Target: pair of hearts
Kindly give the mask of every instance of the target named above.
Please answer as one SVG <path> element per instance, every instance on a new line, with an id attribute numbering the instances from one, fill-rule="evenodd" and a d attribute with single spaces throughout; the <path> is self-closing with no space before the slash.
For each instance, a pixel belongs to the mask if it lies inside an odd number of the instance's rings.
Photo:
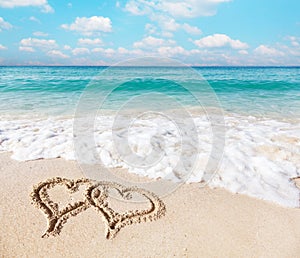
<path id="1" fill-rule="evenodd" d="M 56 178 L 52 178 L 40 183 L 34 188 L 31 194 L 32 202 L 45 213 L 48 222 L 48 226 L 46 231 L 42 237 L 47 237 L 51 235 L 55 236 L 61 232 L 63 226 L 69 218 L 76 215 L 92 206 L 93 206 L 103 215 L 102 217 L 106 225 L 106 239 L 113 239 L 119 231 L 124 227 L 131 224 L 155 220 L 165 215 L 165 211 L 166 211 L 164 203 L 154 194 L 141 188 L 133 187 L 128 187 L 112 182 L 103 181 L 99 182 L 85 178 L 73 180 L 57 177 Z M 121 213 L 114 211 L 109 205 L 108 199 L 109 195 L 109 190 L 115 190 L 122 199 L 127 200 L 131 199 L 133 194 L 137 194 L 147 199 L 150 204 L 149 208 L 141 210 L 129 211 Z M 48 193 L 49 190 L 60 185 L 66 187 L 70 194 L 77 192 L 80 186 L 85 186 L 86 188 L 84 200 L 80 200 L 74 203 L 68 205 L 62 209 L 59 209 L 58 204 L 52 201 Z"/>

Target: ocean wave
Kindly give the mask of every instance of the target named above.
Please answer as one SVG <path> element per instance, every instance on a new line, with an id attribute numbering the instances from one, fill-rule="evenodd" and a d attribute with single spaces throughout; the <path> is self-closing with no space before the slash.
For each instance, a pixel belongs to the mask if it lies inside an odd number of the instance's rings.
<path id="1" fill-rule="evenodd" d="M 225 117 L 226 136 L 223 156 L 217 173 L 209 183 L 210 187 L 223 187 L 235 193 L 241 193 L 265 200 L 271 201 L 286 207 L 299 207 L 299 190 L 291 179 L 300 176 L 300 120 L 286 121 L 271 119 L 266 119 L 227 113 Z M 129 172 L 152 178 L 167 178 L 176 181 L 180 176 L 180 171 L 173 170 L 182 154 L 180 146 L 181 137 L 175 125 L 162 117 L 153 116 L 141 118 L 132 124 L 124 141 L 128 141 L 132 151 L 147 161 L 147 156 L 151 151 L 155 142 L 155 138 L 158 134 L 163 139 L 164 145 L 159 147 L 163 155 L 158 162 L 148 167 L 131 166 L 120 156 L 115 147 L 111 130 L 114 119 L 110 114 L 96 117 L 94 133 L 95 149 L 104 165 L 110 168 L 126 168 Z M 76 160 L 76 155 L 74 149 L 73 118 L 34 118 L 12 119 L 2 117 L 0 121 L 0 151 L 7 151 L 12 152 L 12 158 L 19 161 L 24 161 L 40 159 L 49 159 L 61 157 L 67 160 Z M 212 150 L 212 133 L 208 119 L 204 114 L 193 115 L 193 119 L 196 126 L 199 142 L 197 147 L 199 152 L 194 169 L 187 180 L 187 183 L 201 181 Z M 120 137 L 127 128 L 118 128 L 114 133 Z M 185 155 L 193 155 L 196 153 L 185 153 Z"/>

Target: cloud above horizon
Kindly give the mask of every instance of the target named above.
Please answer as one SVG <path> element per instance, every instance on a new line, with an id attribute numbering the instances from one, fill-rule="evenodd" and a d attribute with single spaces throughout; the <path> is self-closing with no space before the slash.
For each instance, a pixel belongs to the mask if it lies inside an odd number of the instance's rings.
<path id="1" fill-rule="evenodd" d="M 2 18 L 1 16 L 0 18 L 0 32 L 3 30 L 8 30 L 12 28 L 13 26 Z"/>
<path id="2" fill-rule="evenodd" d="M 157 56 L 174 58 L 189 65 L 300 65 L 300 32 L 299 27 L 300 21 L 295 10 L 300 9 L 300 1 L 287 6 L 283 0 L 278 0 L 277 5 L 270 12 L 277 13 L 269 16 L 265 13 L 259 14 L 260 6 L 268 6 L 258 0 L 251 0 L 254 12 L 246 8 L 247 3 L 227 0 L 187 0 L 183 2 L 178 0 L 142 0 L 104 1 L 87 5 L 80 2 L 64 2 L 57 0 L 0 0 L 0 41 L 1 59 L 0 64 L 52 64 L 85 65 L 112 64 L 125 59 L 152 55 Z M 281 15 L 292 19 L 276 19 Z M 238 19 L 234 18 L 238 13 Z"/>
<path id="3" fill-rule="evenodd" d="M 111 32 L 112 30 L 112 26 L 110 18 L 106 17 L 98 16 L 94 16 L 90 17 L 76 17 L 75 21 L 72 23 L 68 25 L 69 24 L 62 24 L 61 27 L 66 30 L 74 31 L 84 35 L 90 36 L 96 34 L 100 32 Z"/>
<path id="4" fill-rule="evenodd" d="M 203 16 L 211 16 L 216 14 L 218 5 L 225 2 L 229 2 L 232 0 L 188 0 L 184 1 L 176 0 L 154 0 L 150 1 L 140 0 L 129 0 L 125 6 L 125 10 L 129 12 L 134 15 L 143 15 L 148 14 L 150 15 L 156 12 L 161 12 L 171 16 L 176 17 L 193 18 Z"/>
<path id="5" fill-rule="evenodd" d="M 215 48 L 226 47 L 230 47 L 233 49 L 246 49 L 249 47 L 247 43 L 241 42 L 242 41 L 235 39 L 237 40 L 232 39 L 228 36 L 224 34 L 215 34 L 213 35 L 207 36 L 198 40 L 196 40 L 195 39 L 194 44 L 200 48 Z"/>
<path id="6" fill-rule="evenodd" d="M 43 50 L 47 50 L 57 48 L 57 44 L 55 40 L 49 40 L 33 38 L 25 38 L 20 41 L 20 45 L 19 50 L 24 51 L 30 52 L 34 52 L 37 50 L 35 49 Z"/>
<path id="7" fill-rule="evenodd" d="M 54 9 L 48 4 L 47 0 L 0 0 L 0 7 L 6 8 L 25 7 L 29 7 L 31 6 L 36 7 L 40 7 L 41 11 L 45 13 L 53 13 L 54 11 Z"/>

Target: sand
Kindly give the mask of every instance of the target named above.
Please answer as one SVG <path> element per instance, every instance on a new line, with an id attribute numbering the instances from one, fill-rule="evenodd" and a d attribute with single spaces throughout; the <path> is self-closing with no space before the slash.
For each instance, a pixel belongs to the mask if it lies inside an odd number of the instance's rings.
<path id="1" fill-rule="evenodd" d="M 198 184 L 183 185 L 171 194 L 161 199 L 166 208 L 166 213 L 155 220 L 123 226 L 114 238 L 107 239 L 105 220 L 95 207 L 89 207 L 75 216 L 71 216 L 64 225 L 59 235 L 41 238 L 47 228 L 47 218 L 44 213 L 33 204 L 30 196 L 35 186 L 48 179 L 59 177 L 75 180 L 82 178 L 81 171 L 76 163 L 60 159 L 19 162 L 12 160 L 9 153 L 2 153 L 0 157 L 0 180 L 2 184 L 0 190 L 1 207 L 0 212 L 0 232 L 1 242 L 0 251 L 1 257 L 152 257 L 300 257 L 300 209 L 290 209 L 246 196 L 230 193 L 223 189 L 200 188 Z M 79 201 L 85 191 L 80 188 L 75 195 L 68 194 L 62 187 L 48 195 L 53 199 L 63 197 L 66 203 Z M 111 200 L 107 199 L 113 209 L 118 210 L 136 209 L 133 204 L 127 204 L 120 207 Z M 138 210 L 147 209 L 145 203 L 138 203 Z"/>

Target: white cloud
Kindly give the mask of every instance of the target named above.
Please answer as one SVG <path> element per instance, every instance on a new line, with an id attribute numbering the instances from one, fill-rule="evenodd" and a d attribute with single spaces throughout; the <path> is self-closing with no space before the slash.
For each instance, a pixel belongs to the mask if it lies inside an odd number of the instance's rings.
<path id="1" fill-rule="evenodd" d="M 98 38 L 93 39 L 85 38 L 81 38 L 79 39 L 78 40 L 78 44 L 81 45 L 99 45 L 99 46 L 103 44 L 102 40 Z"/>
<path id="2" fill-rule="evenodd" d="M 228 36 L 224 34 L 214 34 L 194 41 L 194 44 L 201 48 L 213 48 L 226 47 L 230 47 L 234 49 L 245 49 L 249 47 L 248 44 L 245 43 L 240 41 L 241 40 L 236 40 L 232 39 Z"/>
<path id="3" fill-rule="evenodd" d="M 180 0 L 154 0 L 150 1 L 140 0 L 129 0 L 125 6 L 125 10 L 129 12 L 134 15 L 143 15 L 158 12 L 164 13 L 171 16 L 175 17 L 192 18 L 202 16 L 211 16 L 216 14 L 217 6 L 222 3 L 231 1 L 229 0 L 185 0 L 184 2 Z"/>
<path id="4" fill-rule="evenodd" d="M 176 22 L 174 18 L 172 18 L 162 15 L 153 15 L 152 18 L 154 20 L 159 24 L 162 29 L 162 30 L 167 31 L 175 31 L 179 29 L 180 28 L 180 24 Z"/>
<path id="5" fill-rule="evenodd" d="M 134 49 L 133 50 L 129 50 L 121 47 L 118 48 L 118 53 L 123 54 L 128 54 L 138 56 L 143 56 L 151 54 L 151 55 L 166 56 L 171 57 L 169 56 L 184 55 L 190 55 L 189 50 L 187 50 L 180 46 L 176 45 L 176 41 L 169 39 L 158 38 L 151 36 L 147 36 L 149 37 L 144 37 L 142 40 L 138 41 L 133 44 Z"/>
<path id="6" fill-rule="evenodd" d="M 36 7 L 40 7 L 42 12 L 49 13 L 54 12 L 53 8 L 48 4 L 47 0 L 0 0 L 0 7 L 6 8 L 23 7 L 32 6 Z"/>
<path id="7" fill-rule="evenodd" d="M 96 34 L 100 32 L 111 32 L 112 30 L 111 20 L 107 17 L 97 16 L 94 16 L 90 17 L 76 17 L 75 22 L 69 25 L 67 24 L 63 24 L 60 26 L 64 29 L 78 32 L 84 35 L 91 35 Z"/>
<path id="8" fill-rule="evenodd" d="M 130 55 L 131 57 L 136 56 L 145 56 L 148 52 L 147 53 L 144 51 L 140 49 L 127 49 L 123 47 L 120 47 L 116 49 L 108 48 L 95 48 L 90 51 L 94 53 L 99 53 L 104 55 L 108 57 L 112 57 L 112 56 L 116 58 L 115 60 L 119 60 L 117 59 L 121 57 L 117 55 Z"/>
<path id="9" fill-rule="evenodd" d="M 26 47 L 20 46 L 19 49 L 20 51 L 31 52 L 35 52 L 35 50 L 31 47 Z"/>
<path id="10" fill-rule="evenodd" d="M 108 55 L 111 55 L 115 53 L 115 50 L 111 48 L 103 49 L 105 48 L 95 48 L 91 51 L 94 53 L 100 53 Z"/>
<path id="11" fill-rule="evenodd" d="M 190 18 L 202 16 L 211 16 L 216 14 L 217 5 L 221 3 L 228 2 L 231 0 L 187 0 L 183 2 L 182 1 L 166 0 L 163 1 L 161 0 L 159 6 L 159 8 L 163 11 L 168 13 L 175 17 L 181 17 Z"/>
<path id="12" fill-rule="evenodd" d="M 248 55 L 248 51 L 246 50 L 239 50 L 238 53 L 242 55 Z"/>
<path id="13" fill-rule="evenodd" d="M 158 0 L 154 1 L 136 0 L 129 0 L 125 6 L 125 10 L 129 12 L 134 15 L 147 15 L 153 23 L 157 23 L 159 28 L 161 29 L 161 33 L 158 33 L 152 24 L 147 24 L 145 28 L 147 33 L 152 34 L 159 34 L 166 37 L 173 37 L 173 33 L 181 29 L 185 30 L 188 33 L 197 35 L 201 34 L 201 30 L 197 26 L 192 26 L 187 23 L 179 24 L 174 18 L 180 16 L 186 18 L 195 16 L 189 14 L 184 15 L 185 8 L 189 9 L 194 10 L 199 7 L 199 5 L 203 4 L 207 5 L 207 3 L 214 4 L 221 2 L 227 1 L 229 0 L 188 0 L 183 2 L 178 0 Z M 177 7 L 179 16 L 174 13 L 174 12 Z M 202 16 L 197 14 L 196 16 Z M 191 8 L 187 6 L 191 6 Z"/>
<path id="14" fill-rule="evenodd" d="M 29 19 L 29 20 L 34 22 L 41 23 L 40 20 L 33 16 L 32 15 Z"/>
<path id="15" fill-rule="evenodd" d="M 254 48 L 254 53 L 261 55 L 274 56 L 283 56 L 284 54 L 283 52 L 272 47 L 269 47 L 264 45 L 260 45 L 260 46 L 255 49 Z"/>
<path id="16" fill-rule="evenodd" d="M 69 8 L 72 8 L 72 3 L 69 2 L 67 5 Z"/>
<path id="17" fill-rule="evenodd" d="M 291 36 L 287 38 L 291 41 L 290 42 L 293 47 L 296 47 L 300 46 L 300 45 L 299 41 L 300 43 L 300 38 L 298 38 L 294 36 Z"/>
<path id="18" fill-rule="evenodd" d="M 54 9 L 49 5 L 48 4 L 43 6 L 42 5 L 41 11 L 44 13 L 54 13 Z"/>
<path id="19" fill-rule="evenodd" d="M 117 50 L 118 53 L 122 55 L 129 55 L 133 56 L 134 54 L 134 56 L 139 55 L 143 55 L 147 54 L 145 53 L 140 49 L 135 49 L 131 50 L 121 47 L 120 46 Z"/>
<path id="20" fill-rule="evenodd" d="M 33 6 L 41 6 L 47 4 L 47 0 L 0 0 L 0 5 L 1 7 L 10 8 L 16 7 Z"/>
<path id="21" fill-rule="evenodd" d="M 64 47 L 62 47 L 66 50 L 71 50 L 71 46 L 67 45 L 64 45 Z"/>
<path id="22" fill-rule="evenodd" d="M 175 41 L 173 40 L 166 40 L 161 38 L 151 37 L 153 36 L 149 36 L 144 38 L 140 41 L 135 42 L 133 45 L 134 48 L 150 48 L 169 45 L 174 45 L 175 43 Z"/>
<path id="23" fill-rule="evenodd" d="M 192 34 L 197 35 L 201 34 L 201 30 L 197 27 L 196 26 L 192 26 L 187 23 L 179 24 L 181 23 L 176 22 L 176 20 L 167 16 L 161 15 L 153 15 L 151 18 L 152 20 L 157 22 L 162 31 L 162 33 L 161 34 L 166 37 L 171 37 L 174 35 L 170 32 L 174 32 L 180 29 L 182 29 L 188 33 L 188 34 Z M 145 29 L 149 29 L 149 25 L 148 24 L 148 28 Z"/>
<path id="24" fill-rule="evenodd" d="M 75 55 L 83 55 L 88 54 L 90 53 L 89 49 L 85 48 L 76 48 L 72 50 L 72 54 Z"/>
<path id="25" fill-rule="evenodd" d="M 154 24 L 147 23 L 145 26 L 145 29 L 148 34 L 152 34 L 156 33 L 156 26 L 152 25 Z"/>
<path id="26" fill-rule="evenodd" d="M 148 7 L 147 6 L 147 2 L 145 2 L 145 5 L 139 1 L 133 0 L 131 0 L 127 2 L 125 6 L 125 10 L 129 12 L 134 15 L 145 15 L 148 11 L 148 13 L 152 10 Z"/>
<path id="27" fill-rule="evenodd" d="M 168 41 L 164 41 L 156 40 L 151 42 L 152 49 L 151 47 L 150 49 L 150 44 L 149 43 L 146 47 L 143 44 L 143 48 L 129 49 L 123 48 L 125 47 L 120 47 L 116 50 L 112 49 L 105 49 L 101 48 L 93 49 L 92 52 L 99 53 L 107 54 L 107 56 L 112 55 L 110 54 L 130 55 L 131 57 L 136 56 L 136 57 L 148 55 L 150 54 L 156 56 L 169 56 L 167 57 L 174 56 L 182 55 L 189 56 L 191 52 L 187 50 L 180 46 L 176 46 L 173 42 L 169 43 L 170 44 L 168 47 Z M 159 45 L 163 43 L 163 46 Z"/>
<path id="28" fill-rule="evenodd" d="M 39 37 L 47 37 L 48 35 L 48 34 L 43 32 L 37 31 L 38 32 L 34 32 L 33 35 Z"/>
<path id="29" fill-rule="evenodd" d="M 182 26 L 182 27 L 188 34 L 192 34 L 195 35 L 200 34 L 202 33 L 200 29 L 198 27 L 189 25 L 190 24 L 184 23 Z"/>
<path id="30" fill-rule="evenodd" d="M 128 54 L 129 53 L 129 49 L 128 51 L 127 49 L 123 47 L 119 47 L 118 49 L 118 53 L 123 54 Z"/>
<path id="31" fill-rule="evenodd" d="M 1 44 L 0 45 L 0 50 L 6 50 L 8 48 L 6 47 Z"/>
<path id="32" fill-rule="evenodd" d="M 168 38 L 172 38 L 174 35 L 174 34 L 168 31 L 162 31 L 161 34 L 161 36 Z"/>
<path id="33" fill-rule="evenodd" d="M 183 48 L 184 47 L 178 46 L 172 47 L 168 46 L 166 47 L 162 47 L 158 48 L 158 53 L 163 56 L 172 56 L 180 54 L 183 55 L 188 55 L 188 51 Z"/>
<path id="34" fill-rule="evenodd" d="M 49 40 L 33 38 L 25 38 L 27 39 L 23 39 L 20 41 L 20 45 L 19 50 L 24 51 L 33 52 L 36 50 L 33 48 L 37 48 L 46 51 L 46 50 L 50 50 L 58 47 L 55 40 Z"/>
<path id="35" fill-rule="evenodd" d="M 47 54 L 48 56 L 56 58 L 61 58 L 66 59 L 64 58 L 69 58 L 69 56 L 65 54 L 58 50 L 50 50 L 52 51 L 48 51 Z"/>
<path id="36" fill-rule="evenodd" d="M 4 20 L 1 16 L 0 18 L 0 32 L 3 30 L 7 30 L 12 28 L 12 25 Z"/>

